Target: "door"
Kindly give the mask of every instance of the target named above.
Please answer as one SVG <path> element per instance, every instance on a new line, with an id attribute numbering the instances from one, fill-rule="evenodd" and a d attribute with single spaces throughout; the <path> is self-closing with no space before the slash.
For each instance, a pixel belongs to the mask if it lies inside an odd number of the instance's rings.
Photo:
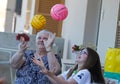
<path id="1" fill-rule="evenodd" d="M 65 2 L 62 0 L 36 0 L 35 12 L 35 16 L 37 14 L 41 14 L 45 16 L 47 21 L 46 25 L 45 25 L 44 29 L 46 29 L 54 33 L 56 33 L 56 35 L 60 37 L 61 35 L 62 25 L 62 21 L 59 21 L 59 22 L 52 19 L 50 15 L 50 10 L 52 6 L 56 4 L 61 3 L 63 4 Z M 34 29 L 33 30 L 33 34 L 36 34 L 38 31 Z"/>

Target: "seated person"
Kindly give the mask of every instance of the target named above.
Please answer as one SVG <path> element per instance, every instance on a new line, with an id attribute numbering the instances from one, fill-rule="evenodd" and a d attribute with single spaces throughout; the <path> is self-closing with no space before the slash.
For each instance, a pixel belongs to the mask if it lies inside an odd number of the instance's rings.
<path id="1" fill-rule="evenodd" d="M 25 38 L 21 37 L 20 41 L 22 42 L 19 45 L 19 50 L 14 54 L 10 60 L 10 63 L 13 68 L 17 69 L 16 75 L 16 79 L 14 83 L 15 84 L 51 84 L 50 80 L 46 77 L 47 76 L 40 72 L 38 72 L 42 69 L 39 66 L 32 62 L 32 60 L 31 60 L 33 57 L 38 60 L 42 59 L 44 64 L 46 68 L 47 69 L 54 73 L 54 74 L 58 75 L 61 71 L 61 60 L 60 56 L 56 55 L 55 54 L 52 48 L 55 38 L 55 34 L 52 33 L 52 32 L 45 30 L 41 30 L 43 31 L 38 32 L 36 36 L 36 49 L 35 51 L 26 49 L 28 48 L 28 42 L 25 41 Z"/>
<path id="2" fill-rule="evenodd" d="M 47 75 L 47 76 L 51 81 L 54 84 L 89 84 L 93 83 L 100 84 L 105 84 L 105 83 L 102 72 L 101 67 L 99 56 L 97 52 L 92 49 L 88 47 L 81 49 L 78 54 L 76 60 L 75 60 L 76 62 L 75 66 L 71 68 L 67 71 L 64 72 L 58 76 L 54 75 L 54 73 L 53 73 L 47 69 L 46 68 L 43 62 L 43 59 L 39 60 L 38 61 L 35 57 L 32 59 L 34 63 L 41 67 L 42 68 L 40 72 L 41 72 L 46 75 Z"/>

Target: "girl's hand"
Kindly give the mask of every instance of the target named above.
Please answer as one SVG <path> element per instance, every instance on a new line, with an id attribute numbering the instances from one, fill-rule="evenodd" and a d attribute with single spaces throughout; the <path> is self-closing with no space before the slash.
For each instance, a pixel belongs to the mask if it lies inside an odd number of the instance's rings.
<path id="1" fill-rule="evenodd" d="M 49 73 L 48 72 L 48 71 L 44 65 L 43 61 L 41 60 L 43 59 L 37 60 L 37 59 L 33 57 L 32 60 L 34 63 L 41 67 L 41 71 L 39 71 L 45 74 Z"/>

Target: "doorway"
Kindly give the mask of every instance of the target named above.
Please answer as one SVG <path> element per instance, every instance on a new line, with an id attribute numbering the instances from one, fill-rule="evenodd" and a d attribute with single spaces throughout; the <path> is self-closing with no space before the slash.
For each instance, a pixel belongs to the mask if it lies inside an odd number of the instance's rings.
<path id="1" fill-rule="evenodd" d="M 56 33 L 56 36 L 61 37 L 62 25 L 62 21 L 59 21 L 59 22 L 52 19 L 50 15 L 50 10 L 52 6 L 58 3 L 63 4 L 64 4 L 65 1 L 63 0 L 36 0 L 35 11 L 35 16 L 37 14 L 41 14 L 45 16 L 47 20 L 47 22 L 44 28 L 45 29 L 46 29 L 54 33 Z M 33 30 L 33 34 L 36 34 L 38 31 L 34 29 Z"/>

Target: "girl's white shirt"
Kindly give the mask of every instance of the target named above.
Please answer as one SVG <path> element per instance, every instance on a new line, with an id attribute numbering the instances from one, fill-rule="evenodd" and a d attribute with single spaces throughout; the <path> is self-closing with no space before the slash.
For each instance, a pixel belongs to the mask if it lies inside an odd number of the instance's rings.
<path id="1" fill-rule="evenodd" d="M 69 79 L 73 78 L 77 83 L 78 84 L 91 84 L 91 76 L 89 71 L 87 70 L 89 69 L 85 69 L 81 70 L 76 74 L 73 73 L 69 78 Z M 61 74 L 61 75 L 65 80 L 69 80 L 67 78 L 67 73 L 68 73 L 70 69 L 66 71 Z"/>

